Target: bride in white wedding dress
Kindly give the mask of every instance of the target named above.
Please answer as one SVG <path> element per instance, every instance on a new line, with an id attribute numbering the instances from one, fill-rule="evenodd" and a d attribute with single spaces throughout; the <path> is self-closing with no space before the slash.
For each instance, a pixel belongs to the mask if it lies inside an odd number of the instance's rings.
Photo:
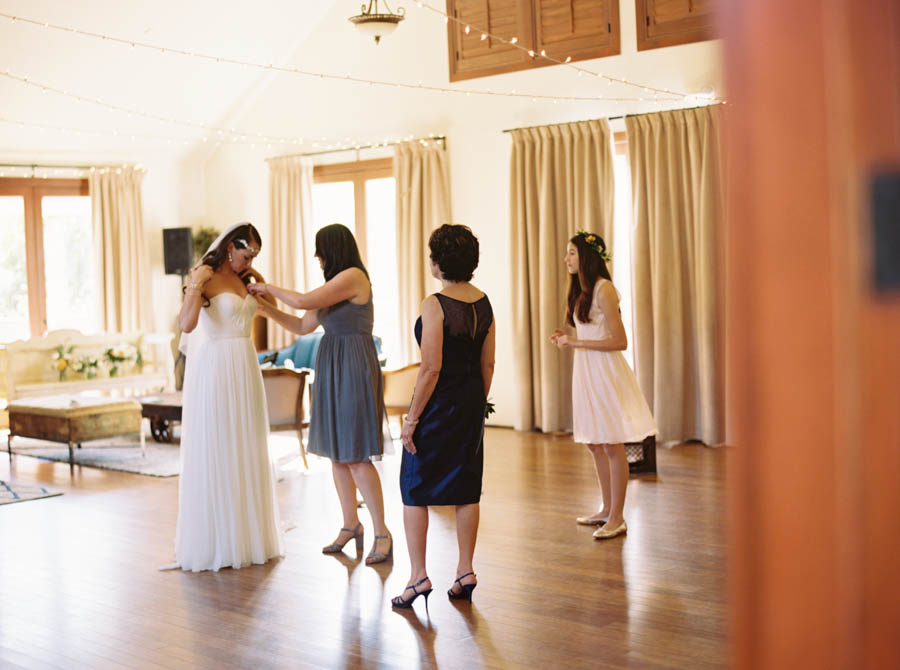
<path id="1" fill-rule="evenodd" d="M 248 293 L 240 275 L 248 270 L 260 247 L 260 235 L 250 223 L 231 226 L 213 244 L 188 280 L 179 321 L 184 334 L 180 346 L 186 357 L 181 434 L 181 470 L 174 564 L 165 568 L 198 571 L 260 564 L 283 554 L 282 533 L 277 506 L 274 469 L 268 450 L 268 417 L 262 379 L 256 354 L 250 339 L 251 322 L 257 309 L 256 299 Z"/>

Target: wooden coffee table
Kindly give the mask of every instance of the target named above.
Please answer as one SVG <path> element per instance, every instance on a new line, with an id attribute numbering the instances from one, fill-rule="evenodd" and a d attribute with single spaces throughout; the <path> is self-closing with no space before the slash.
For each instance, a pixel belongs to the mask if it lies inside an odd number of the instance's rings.
<path id="1" fill-rule="evenodd" d="M 8 437 L 8 454 L 11 459 L 12 437 L 19 436 L 64 443 L 68 445 L 70 465 L 74 465 L 74 447 L 80 447 L 82 442 L 131 433 L 139 432 L 143 457 L 145 445 L 141 427 L 141 404 L 132 399 L 113 399 L 105 397 L 77 396 L 51 396 L 24 399 L 8 404 L 10 431 Z"/>
<path id="2" fill-rule="evenodd" d="M 173 422 L 182 422 L 182 392 L 172 392 L 137 398 L 141 405 L 141 413 L 143 417 L 149 419 L 152 437 L 158 442 L 172 442 L 174 438 L 172 427 Z"/>

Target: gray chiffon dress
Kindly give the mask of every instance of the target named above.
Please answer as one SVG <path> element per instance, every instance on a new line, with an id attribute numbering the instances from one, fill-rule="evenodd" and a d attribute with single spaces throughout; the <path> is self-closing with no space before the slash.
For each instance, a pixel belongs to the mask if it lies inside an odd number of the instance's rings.
<path id="1" fill-rule="evenodd" d="M 308 452 L 326 457 L 337 463 L 353 463 L 380 459 L 383 454 L 384 383 L 372 334 L 374 317 L 372 296 L 365 305 L 358 305 L 345 301 L 318 311 L 318 319 L 325 331 L 318 349 L 315 365 L 315 378 L 311 389 L 310 426 Z"/>

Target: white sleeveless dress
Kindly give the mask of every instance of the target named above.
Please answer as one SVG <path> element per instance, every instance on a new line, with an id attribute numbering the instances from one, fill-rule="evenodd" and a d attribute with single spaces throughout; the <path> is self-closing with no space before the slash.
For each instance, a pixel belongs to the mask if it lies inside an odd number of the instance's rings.
<path id="1" fill-rule="evenodd" d="M 274 468 L 268 450 L 268 418 L 262 379 L 256 355 L 249 336 L 252 321 L 257 305 L 254 296 L 243 298 L 233 293 L 223 293 L 212 297 L 209 306 L 201 309 L 198 325 L 189 337 L 183 393 L 183 418 L 181 426 L 181 471 L 177 528 L 175 542 L 175 562 L 185 571 L 217 570 L 223 567 L 238 568 L 252 564 L 261 564 L 274 557 L 283 555 L 282 534 L 277 506 Z"/>
<path id="2" fill-rule="evenodd" d="M 573 411 L 574 441 L 579 443 L 598 444 L 614 444 L 628 442 L 640 442 L 657 432 L 657 427 L 647 403 L 641 392 L 634 374 L 621 351 L 600 351 L 576 348 L 574 352 L 573 375 Z M 587 340 L 602 340 L 611 336 L 603 313 L 598 304 L 599 287 L 606 279 L 599 279 L 594 286 L 588 323 L 581 323 L 575 315 L 577 338 Z"/>

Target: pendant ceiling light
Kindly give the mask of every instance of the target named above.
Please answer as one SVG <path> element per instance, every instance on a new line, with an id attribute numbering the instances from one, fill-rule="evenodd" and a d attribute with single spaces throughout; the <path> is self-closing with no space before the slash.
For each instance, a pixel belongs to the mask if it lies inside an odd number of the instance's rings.
<path id="1" fill-rule="evenodd" d="M 402 7 L 398 7 L 397 12 L 393 13 L 385 0 L 383 3 L 387 12 L 379 12 L 378 0 L 370 0 L 368 7 L 361 5 L 361 14 L 353 16 L 347 19 L 368 35 L 372 35 L 376 44 L 380 43 L 381 36 L 391 34 L 405 17 L 405 11 Z"/>

